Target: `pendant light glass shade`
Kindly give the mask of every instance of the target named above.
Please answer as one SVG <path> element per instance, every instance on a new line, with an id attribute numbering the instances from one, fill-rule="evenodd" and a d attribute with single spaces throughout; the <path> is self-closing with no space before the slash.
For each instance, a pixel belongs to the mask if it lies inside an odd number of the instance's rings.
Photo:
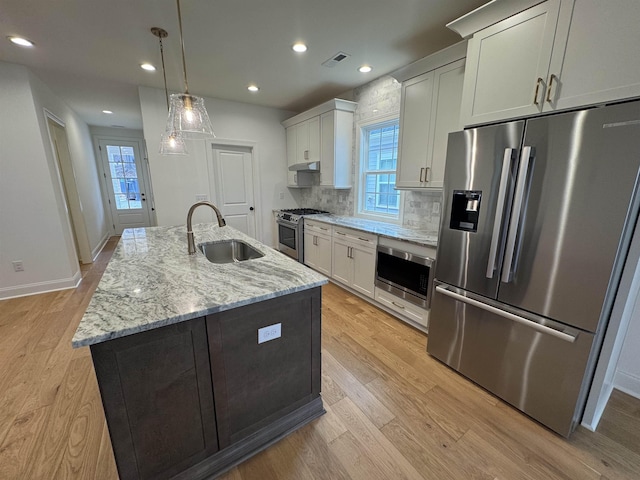
<path id="1" fill-rule="evenodd" d="M 187 155 L 188 153 L 184 139 L 179 133 L 174 131 L 175 132 L 167 132 L 163 133 L 161 137 L 160 148 L 159 153 L 163 155 Z"/>
<path id="2" fill-rule="evenodd" d="M 210 119 L 204 104 L 204 99 L 187 93 L 181 94 L 171 94 L 170 99 L 169 114 L 167 124 L 167 130 L 177 132 L 187 136 L 196 135 L 205 135 L 215 137 Z"/>

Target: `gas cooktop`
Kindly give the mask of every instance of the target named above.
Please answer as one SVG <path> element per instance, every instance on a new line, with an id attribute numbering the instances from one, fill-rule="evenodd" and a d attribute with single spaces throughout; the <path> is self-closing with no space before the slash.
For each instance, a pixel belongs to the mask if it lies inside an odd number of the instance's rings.
<path id="1" fill-rule="evenodd" d="M 292 209 L 281 209 L 280 212 L 292 214 L 296 215 L 300 215 L 323 214 L 327 214 L 330 212 L 309 208 L 296 208 Z"/>

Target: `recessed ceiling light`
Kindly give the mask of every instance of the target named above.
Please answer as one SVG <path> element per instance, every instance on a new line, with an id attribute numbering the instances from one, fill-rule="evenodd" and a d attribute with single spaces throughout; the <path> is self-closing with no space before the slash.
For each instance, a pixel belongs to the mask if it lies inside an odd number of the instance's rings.
<path id="1" fill-rule="evenodd" d="M 141 68 L 147 71 L 155 71 L 156 69 L 157 68 L 153 65 L 148 63 L 145 63 L 140 65 Z"/>
<path id="2" fill-rule="evenodd" d="M 255 85 L 250 85 L 246 88 L 250 91 L 253 92 L 257 92 L 259 91 L 259 87 Z"/>
<path id="3" fill-rule="evenodd" d="M 304 43 L 298 42 L 292 46 L 292 48 L 295 52 L 302 53 L 307 51 L 307 47 Z"/>
<path id="4" fill-rule="evenodd" d="M 368 73 L 372 71 L 372 67 L 367 65 L 362 65 L 364 66 L 359 67 L 358 71 L 362 73 Z"/>
<path id="5" fill-rule="evenodd" d="M 34 46 L 34 43 L 24 38 L 19 37 L 15 36 L 9 36 L 8 39 L 13 43 L 22 46 L 26 47 L 30 47 Z"/>
<path id="6" fill-rule="evenodd" d="M 103 110 L 102 113 L 107 114 L 113 114 L 113 112 L 109 110 Z"/>

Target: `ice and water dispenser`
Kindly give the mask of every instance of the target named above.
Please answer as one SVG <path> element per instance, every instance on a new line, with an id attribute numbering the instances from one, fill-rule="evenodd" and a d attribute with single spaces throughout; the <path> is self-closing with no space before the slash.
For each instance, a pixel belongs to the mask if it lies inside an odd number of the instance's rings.
<path id="1" fill-rule="evenodd" d="M 449 225 L 451 229 L 459 230 L 469 232 L 477 232 L 480 205 L 482 193 L 481 191 L 463 190 L 454 190 L 453 193 L 451 213 L 450 223 Z"/>

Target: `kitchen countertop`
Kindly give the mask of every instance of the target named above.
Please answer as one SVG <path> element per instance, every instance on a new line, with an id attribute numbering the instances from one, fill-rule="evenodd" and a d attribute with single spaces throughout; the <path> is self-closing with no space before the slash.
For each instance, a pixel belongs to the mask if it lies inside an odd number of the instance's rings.
<path id="1" fill-rule="evenodd" d="M 409 242 L 420 245 L 425 245 L 431 247 L 437 247 L 438 233 L 433 231 L 409 229 L 398 225 L 348 216 L 328 215 L 313 215 L 306 218 L 334 225 L 342 226 L 379 235 L 380 236 Z"/>
<path id="2" fill-rule="evenodd" d="M 187 255 L 186 226 L 156 227 L 125 230 L 108 265 L 72 340 L 73 347 L 85 346 L 187 320 L 316 287 L 328 283 L 326 278 L 283 254 L 228 226 L 220 228 L 215 224 L 198 224 L 193 227 L 196 243 L 227 239 L 241 239 L 263 253 L 264 257 L 236 263 L 216 264 L 209 262 L 199 249 L 195 255 Z"/>

